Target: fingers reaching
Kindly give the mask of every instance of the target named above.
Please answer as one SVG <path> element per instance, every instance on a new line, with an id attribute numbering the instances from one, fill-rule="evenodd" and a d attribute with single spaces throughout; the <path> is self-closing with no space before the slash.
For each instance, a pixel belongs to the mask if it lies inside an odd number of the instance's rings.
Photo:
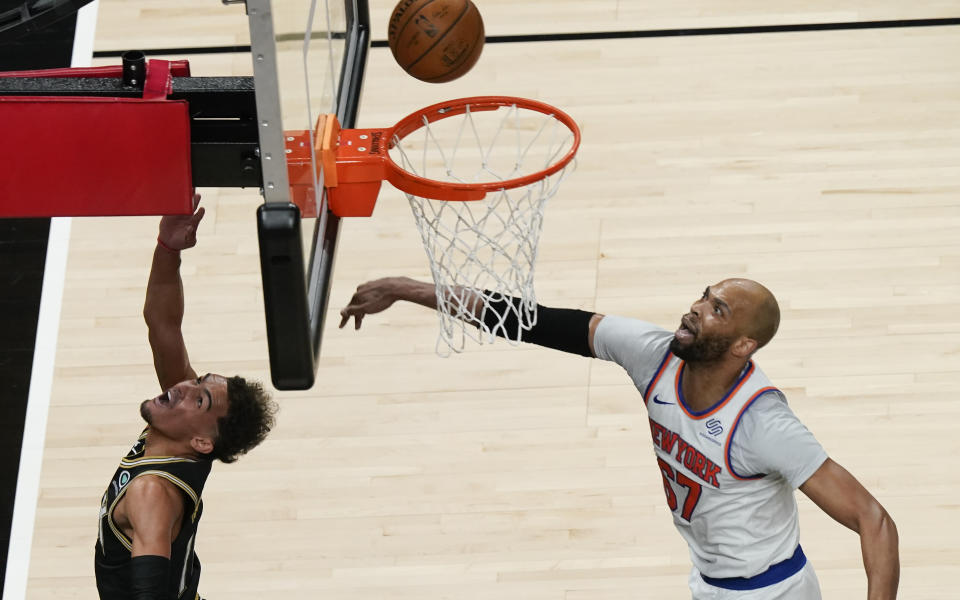
<path id="1" fill-rule="evenodd" d="M 352 316 L 355 320 L 355 330 L 359 330 L 364 316 L 366 314 L 363 308 L 356 306 L 352 303 L 340 311 L 341 319 L 339 326 L 342 329 L 349 321 Z"/>
<path id="2" fill-rule="evenodd" d="M 200 194 L 193 194 L 193 213 L 184 215 L 167 215 L 162 217 L 159 228 L 159 239 L 167 246 L 176 250 L 186 249 L 195 246 L 197 242 L 196 236 L 199 224 L 205 215 L 205 208 L 199 206 Z"/>
<path id="3" fill-rule="evenodd" d="M 392 305 L 399 297 L 390 289 L 390 283 L 388 279 L 380 279 L 359 285 L 347 305 L 340 312 L 341 317 L 340 328 L 344 327 L 353 316 L 355 323 L 355 329 L 360 329 L 364 317 L 369 314 L 380 313 Z"/>

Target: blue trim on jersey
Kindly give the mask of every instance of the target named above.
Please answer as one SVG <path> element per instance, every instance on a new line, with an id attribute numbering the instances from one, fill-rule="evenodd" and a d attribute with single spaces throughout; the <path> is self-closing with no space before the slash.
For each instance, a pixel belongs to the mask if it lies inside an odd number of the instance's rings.
<path id="1" fill-rule="evenodd" d="M 729 590 L 742 591 L 759 589 L 778 583 L 799 572 L 805 565 L 807 560 L 799 544 L 791 557 L 779 563 L 772 565 L 765 571 L 755 576 L 747 578 L 742 577 L 722 578 L 715 578 L 700 574 L 703 581 L 714 586 Z"/>
<path id="2" fill-rule="evenodd" d="M 661 361 L 655 372 L 653 377 L 648 384 L 642 395 L 642 396 L 646 404 L 649 399 L 648 395 L 654 385 L 655 385 L 662 374 L 665 367 L 673 353 L 668 350 Z"/>
<path id="3" fill-rule="evenodd" d="M 753 373 L 755 366 L 752 361 L 748 361 L 747 366 L 725 395 L 717 402 L 704 410 L 698 412 L 690 408 L 685 399 L 682 392 L 682 380 L 684 368 L 686 363 L 680 365 L 676 381 L 676 393 L 679 401 L 690 415 L 697 417 L 703 416 L 716 409 L 728 400 L 732 393 L 740 387 L 741 383 Z"/>
<path id="4" fill-rule="evenodd" d="M 769 387 L 760 390 L 743 407 L 737 417 L 729 434 L 726 450 L 726 464 L 731 474 L 740 479 L 749 480 L 762 479 L 767 474 L 757 474 L 746 476 L 736 473 L 731 458 L 730 453 L 732 449 L 734 437 L 744 414 L 758 399 L 767 393 L 777 391 L 776 388 Z"/>

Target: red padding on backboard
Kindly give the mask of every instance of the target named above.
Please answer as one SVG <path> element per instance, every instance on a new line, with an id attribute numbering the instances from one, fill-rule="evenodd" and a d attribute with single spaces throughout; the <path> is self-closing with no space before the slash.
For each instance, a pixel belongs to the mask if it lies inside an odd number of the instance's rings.
<path id="1" fill-rule="evenodd" d="M 77 78 L 81 77 L 96 78 L 122 78 L 122 65 L 109 65 L 111 66 L 91 67 L 46 69 L 44 70 L 0 71 L 0 77 L 38 77 Z M 170 61 L 170 71 L 173 77 L 190 77 L 189 61 L 185 60 Z"/>
<path id="2" fill-rule="evenodd" d="M 188 106 L 185 101 L 95 98 L 0 97 L 0 216 L 13 217 L 142 215 L 187 214 L 191 213 L 193 189 L 190 156 L 190 136 Z"/>

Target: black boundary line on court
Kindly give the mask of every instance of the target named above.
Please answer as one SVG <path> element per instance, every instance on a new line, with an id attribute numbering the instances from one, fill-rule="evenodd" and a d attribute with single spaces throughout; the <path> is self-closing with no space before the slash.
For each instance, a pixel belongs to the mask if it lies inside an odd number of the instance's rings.
<path id="1" fill-rule="evenodd" d="M 940 18 L 804 24 L 666 29 L 650 30 L 538 34 L 487 36 L 485 43 L 514 43 L 556 41 L 570 41 L 696 36 L 753 34 L 820 31 L 857 30 L 946 26 L 960 25 L 960 17 Z M 159 48 L 141 51 L 148 55 L 188 55 L 250 52 L 250 45 L 172 48 Z M 125 52 L 121 50 L 94 51 L 94 58 L 119 57 Z M 387 40 L 372 40 L 371 47 L 388 47 Z M 291 34 L 283 38 L 291 41 L 302 39 L 300 34 Z M 314 32 L 313 38 L 326 37 L 326 32 Z"/>

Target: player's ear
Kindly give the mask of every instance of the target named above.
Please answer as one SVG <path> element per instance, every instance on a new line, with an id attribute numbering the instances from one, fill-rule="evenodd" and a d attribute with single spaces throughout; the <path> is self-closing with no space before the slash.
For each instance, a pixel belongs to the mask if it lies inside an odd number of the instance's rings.
<path id="1" fill-rule="evenodd" d="M 739 358 L 747 358 L 757 350 L 758 346 L 758 342 L 751 338 L 745 336 L 741 336 L 731 345 L 730 350 L 733 355 Z"/>
<path id="2" fill-rule="evenodd" d="M 190 444 L 193 450 L 200 454 L 210 454 L 214 448 L 214 444 L 211 438 L 203 436 L 195 436 L 191 438 Z"/>

